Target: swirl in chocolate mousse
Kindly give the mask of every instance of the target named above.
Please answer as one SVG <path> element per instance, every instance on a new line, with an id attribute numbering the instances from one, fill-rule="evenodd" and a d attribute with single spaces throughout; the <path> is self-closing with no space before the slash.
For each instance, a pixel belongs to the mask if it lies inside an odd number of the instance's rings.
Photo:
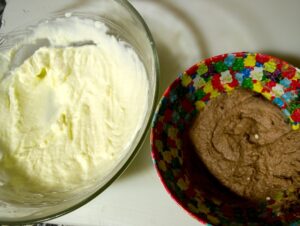
<path id="1" fill-rule="evenodd" d="M 251 200 L 264 200 L 275 195 L 279 192 L 293 188 L 300 188 L 300 131 L 293 131 L 290 125 L 286 121 L 280 109 L 267 100 L 253 92 L 240 89 L 234 91 L 228 95 L 222 95 L 210 101 L 204 109 L 197 116 L 190 130 L 190 137 L 197 153 L 201 159 L 213 175 L 223 184 L 237 194 Z"/>

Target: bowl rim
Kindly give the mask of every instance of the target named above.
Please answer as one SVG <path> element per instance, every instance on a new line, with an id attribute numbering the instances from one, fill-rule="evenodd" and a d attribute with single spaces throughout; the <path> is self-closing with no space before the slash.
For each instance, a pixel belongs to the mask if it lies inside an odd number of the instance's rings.
<path id="1" fill-rule="evenodd" d="M 149 103 L 150 112 L 147 120 L 147 117 L 145 121 L 146 126 L 135 148 L 123 165 L 119 169 L 104 185 L 95 192 L 90 195 L 78 203 L 66 209 L 50 215 L 43 217 L 38 217 L 33 219 L 27 220 L 8 221 L 4 221 L 0 219 L 0 225 L 7 224 L 9 225 L 32 224 L 38 223 L 51 220 L 60 217 L 69 213 L 83 206 L 95 198 L 110 186 L 127 168 L 132 162 L 141 148 L 145 141 L 145 139 L 151 126 L 152 121 L 156 108 L 156 104 L 158 100 L 159 81 L 160 73 L 160 67 L 158 55 L 155 42 L 150 30 L 144 19 L 134 6 L 127 0 L 110 0 L 119 4 L 135 16 L 142 26 L 144 30 L 149 41 L 151 47 L 151 51 L 154 61 L 155 73 L 155 77 L 153 97 L 152 103 Z"/>

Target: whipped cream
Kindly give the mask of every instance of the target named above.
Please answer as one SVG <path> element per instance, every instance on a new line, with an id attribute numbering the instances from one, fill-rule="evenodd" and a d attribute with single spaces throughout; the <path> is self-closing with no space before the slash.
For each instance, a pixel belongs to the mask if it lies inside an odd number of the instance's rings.
<path id="1" fill-rule="evenodd" d="M 28 35 L 17 45 L 5 53 L 1 53 L 0 70 L 0 175 L 1 189 L 12 192 L 13 196 L 21 200 L 23 192 L 43 194 L 57 192 L 67 192 L 107 176 L 126 152 L 143 122 L 148 104 L 148 81 L 144 66 L 134 50 L 125 42 L 119 40 L 114 36 L 108 34 L 108 29 L 102 22 L 74 17 L 67 17 L 44 22 L 32 28 Z M 35 51 L 23 49 L 27 46 L 35 46 Z"/>

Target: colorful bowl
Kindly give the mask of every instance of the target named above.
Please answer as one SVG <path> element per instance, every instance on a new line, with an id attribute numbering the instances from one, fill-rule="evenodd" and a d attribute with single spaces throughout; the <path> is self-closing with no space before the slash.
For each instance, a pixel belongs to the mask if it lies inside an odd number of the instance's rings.
<path id="1" fill-rule="evenodd" d="M 289 199 L 291 193 L 299 197 L 300 190 L 283 192 L 273 199 L 258 203 L 251 202 L 239 197 L 223 186 L 209 172 L 192 149 L 187 137 L 187 129 L 195 116 L 207 103 L 211 99 L 221 94 L 225 94 L 237 88 L 248 89 L 261 94 L 280 108 L 294 129 L 299 129 L 300 123 L 300 70 L 277 58 L 257 53 L 240 52 L 240 53 L 227 54 L 221 55 L 204 60 L 188 69 L 173 82 L 165 92 L 158 106 L 152 127 L 151 136 L 152 153 L 155 166 L 163 184 L 172 197 L 189 213 L 201 222 L 216 225 L 300 225 L 300 206 Z M 284 202 L 289 204 L 286 206 L 280 205 Z"/>

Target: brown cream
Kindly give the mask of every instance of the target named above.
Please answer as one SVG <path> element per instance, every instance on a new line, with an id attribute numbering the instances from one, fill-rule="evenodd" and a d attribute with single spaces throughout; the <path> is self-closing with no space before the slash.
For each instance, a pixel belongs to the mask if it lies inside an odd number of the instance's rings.
<path id="1" fill-rule="evenodd" d="M 210 101 L 203 111 L 198 115 L 193 124 L 190 131 L 190 138 L 195 147 L 197 153 L 212 174 L 222 183 L 236 193 L 241 196 L 254 200 L 268 199 L 280 191 L 291 188 L 300 188 L 300 131 L 293 131 L 288 123 L 285 122 L 281 111 L 271 103 L 252 92 L 243 90 L 237 90 L 228 95 L 222 95 Z"/>

